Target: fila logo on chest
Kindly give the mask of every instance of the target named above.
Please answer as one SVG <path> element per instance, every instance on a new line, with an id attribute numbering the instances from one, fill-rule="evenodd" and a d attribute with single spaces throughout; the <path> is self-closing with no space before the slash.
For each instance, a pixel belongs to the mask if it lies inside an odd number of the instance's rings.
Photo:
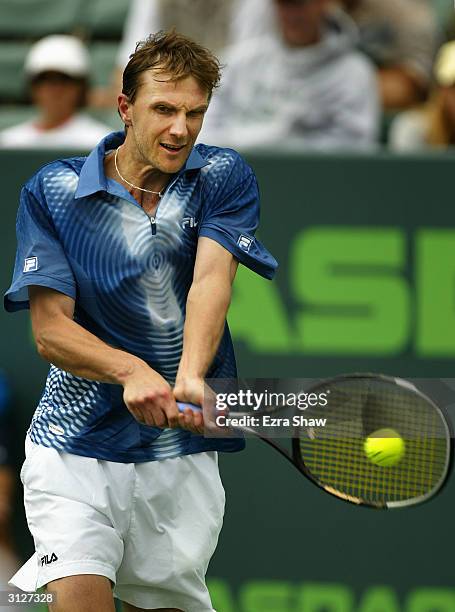
<path id="1" fill-rule="evenodd" d="M 198 223 L 198 222 L 195 217 L 184 217 L 181 222 L 181 225 L 182 229 L 193 228 L 197 227 Z"/>

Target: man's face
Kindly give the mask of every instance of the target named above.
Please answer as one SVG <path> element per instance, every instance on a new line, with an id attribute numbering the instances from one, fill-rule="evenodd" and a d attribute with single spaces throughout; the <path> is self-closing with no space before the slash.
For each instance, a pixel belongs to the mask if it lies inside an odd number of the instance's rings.
<path id="1" fill-rule="evenodd" d="M 208 94 L 192 76 L 176 81 L 170 81 L 170 75 L 152 70 L 148 70 L 141 75 L 141 84 L 138 89 L 134 103 L 129 103 L 123 94 L 119 98 L 122 117 L 128 126 L 127 138 L 134 147 L 139 160 L 165 173 L 172 174 L 178 172 L 184 165 L 200 132 L 204 116 L 208 106 Z"/>
<path id="2" fill-rule="evenodd" d="M 65 115 L 75 113 L 81 100 L 82 86 L 78 80 L 57 72 L 50 71 L 39 74 L 32 82 L 32 97 L 34 104 L 47 113 L 55 115 Z"/>
<path id="3" fill-rule="evenodd" d="M 286 43 L 291 46 L 304 46 L 312 44 L 317 40 L 326 8 L 326 0 L 275 0 L 275 3 L 280 30 Z"/>

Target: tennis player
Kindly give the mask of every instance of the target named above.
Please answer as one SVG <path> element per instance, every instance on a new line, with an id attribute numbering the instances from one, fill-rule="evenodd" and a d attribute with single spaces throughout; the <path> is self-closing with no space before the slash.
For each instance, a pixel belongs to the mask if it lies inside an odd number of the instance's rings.
<path id="1" fill-rule="evenodd" d="M 86 157 L 59 160 L 42 167 L 22 189 L 17 225 L 18 248 L 13 280 L 4 300 L 9 312 L 29 307 L 38 353 L 52 364 L 26 440 L 26 457 L 21 474 L 28 522 L 37 552 L 10 582 L 29 591 L 44 586 L 57 595 L 52 612 L 113 612 L 113 593 L 125 603 L 124 609 L 199 612 L 213 611 L 204 577 L 220 531 L 224 508 L 224 493 L 217 466 L 217 451 L 238 451 L 244 446 L 241 439 L 204 439 L 202 415 L 179 414 L 175 400 L 201 403 L 204 377 L 236 377 L 236 367 L 226 316 L 238 261 L 265 277 L 272 278 L 277 262 L 255 238 L 259 209 L 257 184 L 252 171 L 236 152 L 195 143 L 214 88 L 220 80 L 219 62 L 209 51 L 176 32 L 159 33 L 139 45 L 125 69 L 118 107 L 126 131 L 110 134 Z"/>

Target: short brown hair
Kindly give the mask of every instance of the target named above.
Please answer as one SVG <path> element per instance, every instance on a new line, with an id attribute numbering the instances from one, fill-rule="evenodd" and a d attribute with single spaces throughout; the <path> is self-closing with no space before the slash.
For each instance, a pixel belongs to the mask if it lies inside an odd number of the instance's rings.
<path id="1" fill-rule="evenodd" d="M 221 66 L 219 61 L 210 50 L 200 45 L 191 39 L 173 30 L 167 31 L 161 31 L 151 35 L 145 40 L 138 43 L 123 73 L 123 82 L 122 93 L 126 95 L 130 102 L 134 101 L 141 83 L 140 74 L 150 69 L 156 69 L 160 72 L 166 72 L 172 75 L 171 81 L 176 81 L 189 76 L 194 77 L 203 88 L 207 90 L 210 99 L 213 89 L 219 86 L 221 74 Z"/>

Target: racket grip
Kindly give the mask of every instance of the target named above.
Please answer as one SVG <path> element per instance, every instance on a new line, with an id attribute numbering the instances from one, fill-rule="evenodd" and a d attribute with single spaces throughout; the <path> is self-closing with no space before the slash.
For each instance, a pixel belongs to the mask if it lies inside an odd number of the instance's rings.
<path id="1" fill-rule="evenodd" d="M 183 402 L 177 402 L 178 411 L 183 413 L 186 408 L 189 408 L 195 412 L 201 412 L 201 407 L 191 403 Z"/>

